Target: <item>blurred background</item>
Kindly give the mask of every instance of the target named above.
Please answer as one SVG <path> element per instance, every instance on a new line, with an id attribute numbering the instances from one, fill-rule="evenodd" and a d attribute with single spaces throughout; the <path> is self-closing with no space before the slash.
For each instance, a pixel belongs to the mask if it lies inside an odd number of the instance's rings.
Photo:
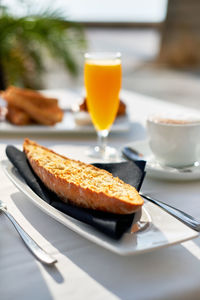
<path id="1" fill-rule="evenodd" d="M 63 89 L 67 88 L 78 91 L 83 85 L 83 52 L 88 51 L 121 51 L 123 60 L 123 88 L 157 98 L 193 107 L 200 108 L 200 0 L 194 0 L 72 0 L 58 0 L 53 2 L 48 0 L 10 0 L 0 2 L 0 90 L 11 84 L 32 88 L 55 89 Z"/>

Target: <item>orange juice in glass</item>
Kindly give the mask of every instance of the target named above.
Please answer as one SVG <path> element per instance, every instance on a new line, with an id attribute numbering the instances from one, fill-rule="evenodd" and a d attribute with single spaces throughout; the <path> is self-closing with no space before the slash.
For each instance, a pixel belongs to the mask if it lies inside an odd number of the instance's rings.
<path id="1" fill-rule="evenodd" d="M 121 87 L 122 70 L 121 63 L 121 57 L 120 53 L 86 53 L 85 56 L 84 79 L 86 91 L 86 99 L 89 113 L 90 113 L 93 124 L 97 132 L 99 140 L 99 146 L 95 147 L 90 155 L 101 158 L 112 159 L 116 156 L 116 150 L 110 147 L 106 146 L 106 140 L 109 133 L 111 127 L 115 119 L 117 112 L 119 104 L 119 94 Z"/>

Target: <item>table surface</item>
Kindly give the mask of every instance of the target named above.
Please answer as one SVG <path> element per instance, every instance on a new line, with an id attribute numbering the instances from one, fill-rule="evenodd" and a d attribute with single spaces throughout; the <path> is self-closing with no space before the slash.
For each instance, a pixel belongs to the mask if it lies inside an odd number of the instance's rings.
<path id="1" fill-rule="evenodd" d="M 200 295 L 200 242 L 199 238 L 166 248 L 156 250 L 134 256 L 123 257 L 112 253 L 76 234 L 40 210 L 20 192 L 15 187 L 0 169 L 0 189 L 1 199 L 7 203 L 9 209 L 17 220 L 36 241 L 41 246 L 48 252 L 58 259 L 58 263 L 52 267 L 44 266 L 34 258 L 24 245 L 11 223 L 4 215 L 0 215 L 0 277 L 1 299 L 44 299 L 143 299 L 198 299 Z M 164 111 L 193 112 L 194 110 L 123 90 L 123 98 L 127 104 L 131 123 L 130 131 L 126 133 L 111 133 L 109 139 L 110 144 L 120 147 L 133 141 L 146 139 L 145 121 L 149 114 Z M 142 191 L 200 218 L 200 190 L 199 181 L 179 182 L 154 179 L 147 176 L 142 187 Z M 69 154 L 75 158 L 83 158 L 84 149 L 96 142 L 95 134 L 85 135 L 77 134 L 46 136 L 38 134 L 29 137 L 44 145 L 53 148 L 62 153 Z M 6 135 L 0 132 L 0 151 L 1 159 L 5 159 L 5 148 L 7 144 L 13 144 L 22 147 L 24 135 Z"/>

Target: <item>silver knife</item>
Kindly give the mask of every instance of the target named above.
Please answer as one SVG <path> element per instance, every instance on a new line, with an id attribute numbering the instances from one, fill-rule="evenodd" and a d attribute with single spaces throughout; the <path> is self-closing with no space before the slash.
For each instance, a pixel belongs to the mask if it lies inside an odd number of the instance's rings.
<path id="1" fill-rule="evenodd" d="M 142 197 L 160 207 L 173 216 L 194 230 L 200 232 L 200 221 L 196 219 L 188 214 L 174 207 L 159 200 L 155 199 L 152 198 L 152 197 L 141 192 L 138 193 L 142 196 Z M 145 157 L 140 153 L 136 150 L 132 148 L 128 147 L 124 147 L 122 151 L 123 155 L 130 160 L 136 161 L 140 160 L 141 161 L 145 161 L 141 158 Z"/>
<path id="2" fill-rule="evenodd" d="M 7 207 L 5 203 L 0 200 L 0 211 L 2 211 L 8 218 L 11 221 L 15 228 L 18 232 L 25 244 L 28 248 L 34 255 L 38 260 L 45 264 L 51 265 L 57 262 L 57 260 L 48 254 L 31 238 L 22 228 L 17 222 L 11 214 L 7 211 Z"/>

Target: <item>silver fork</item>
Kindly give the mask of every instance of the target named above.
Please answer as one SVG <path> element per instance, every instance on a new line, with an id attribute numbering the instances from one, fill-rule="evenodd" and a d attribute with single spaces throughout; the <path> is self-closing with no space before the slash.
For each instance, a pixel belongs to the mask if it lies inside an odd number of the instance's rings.
<path id="1" fill-rule="evenodd" d="M 4 213 L 12 223 L 18 232 L 25 244 L 28 248 L 35 256 L 38 260 L 45 264 L 51 265 L 57 262 L 57 260 L 52 257 L 48 254 L 31 238 L 22 228 L 17 222 L 11 214 L 7 211 L 7 207 L 5 203 L 4 202 L 0 200 L 0 211 Z"/>

